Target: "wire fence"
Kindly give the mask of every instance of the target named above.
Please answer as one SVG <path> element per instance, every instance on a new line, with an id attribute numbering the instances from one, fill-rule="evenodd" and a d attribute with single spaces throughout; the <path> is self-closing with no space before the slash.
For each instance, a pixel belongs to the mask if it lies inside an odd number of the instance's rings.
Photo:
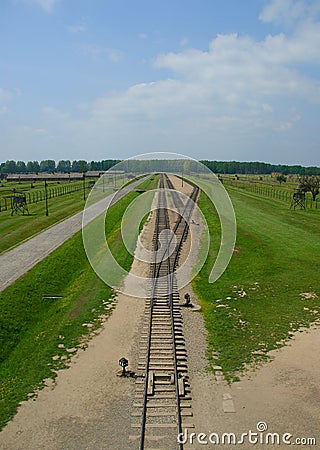
<path id="1" fill-rule="evenodd" d="M 69 194 L 83 190 L 83 184 L 76 183 L 78 184 L 68 184 L 50 187 L 47 187 L 47 198 L 49 199 Z M 45 200 L 46 196 L 45 189 L 35 189 L 37 190 L 25 192 L 24 194 L 26 197 L 27 204 L 32 204 L 40 202 Z M 8 196 L 6 197 L 0 197 L 0 212 L 4 211 L 11 210 L 12 206 L 12 196 Z M 85 189 L 88 189 L 92 186 L 88 183 L 86 183 Z"/>
<path id="2" fill-rule="evenodd" d="M 275 199 L 286 202 L 291 204 L 293 197 L 293 193 L 287 190 L 274 188 L 275 187 L 260 186 L 257 184 L 253 184 L 245 182 L 234 180 L 227 178 L 222 179 L 223 184 L 227 185 L 248 191 L 256 194 Z M 311 195 L 307 193 L 305 197 L 305 207 L 312 209 L 320 209 L 319 203 L 319 199 L 313 200 Z"/>

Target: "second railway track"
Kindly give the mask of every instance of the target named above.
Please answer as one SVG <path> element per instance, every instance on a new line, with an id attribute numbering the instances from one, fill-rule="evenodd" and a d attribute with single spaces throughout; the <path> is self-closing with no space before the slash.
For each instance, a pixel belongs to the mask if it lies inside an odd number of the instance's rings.
<path id="1" fill-rule="evenodd" d="M 195 185 L 188 201 L 182 201 L 167 175 L 161 174 L 160 179 L 153 239 L 154 262 L 150 265 L 150 296 L 146 301 L 143 325 L 141 333 L 138 373 L 131 427 L 132 429 L 131 439 L 138 442 L 136 448 L 143 449 L 159 448 L 168 450 L 175 449 L 182 449 L 183 445 L 177 443 L 177 436 L 186 428 L 194 428 L 192 421 L 191 398 L 191 392 L 188 379 L 187 356 L 183 334 L 183 321 L 179 301 L 180 301 L 175 272 L 178 265 L 182 247 L 187 237 L 189 228 L 188 224 L 199 189 Z M 167 189 L 171 190 L 171 200 L 180 213 L 174 221 L 170 220 L 168 208 Z"/>

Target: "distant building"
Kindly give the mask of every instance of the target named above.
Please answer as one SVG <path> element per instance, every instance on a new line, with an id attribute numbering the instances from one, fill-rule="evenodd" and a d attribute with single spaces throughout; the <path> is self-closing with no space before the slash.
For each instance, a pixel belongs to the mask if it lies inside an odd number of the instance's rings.
<path id="1" fill-rule="evenodd" d="M 271 172 L 271 176 L 274 177 L 283 175 L 283 173 L 281 172 Z"/>
<path id="2" fill-rule="evenodd" d="M 37 173 L 32 173 L 10 174 L 6 175 L 6 180 L 9 182 L 26 182 L 49 181 L 63 181 L 67 182 L 81 180 L 83 179 L 83 173 L 81 172 L 60 173 L 58 172 L 49 173 L 45 172 L 41 172 Z M 86 178 L 99 178 L 106 171 L 86 171 L 85 174 Z M 120 170 L 110 170 L 105 173 L 112 175 L 121 175 L 126 171 Z"/>
<path id="3" fill-rule="evenodd" d="M 64 181 L 68 182 L 70 181 L 79 180 L 83 178 L 83 173 L 48 173 L 44 172 L 42 173 L 8 174 L 7 178 L 7 182 L 26 182 L 49 181 Z"/>

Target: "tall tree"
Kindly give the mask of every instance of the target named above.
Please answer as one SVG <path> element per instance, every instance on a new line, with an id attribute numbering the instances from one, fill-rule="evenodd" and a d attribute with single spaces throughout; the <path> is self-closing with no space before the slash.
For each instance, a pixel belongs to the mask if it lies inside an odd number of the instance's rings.
<path id="1" fill-rule="evenodd" d="M 16 166 L 16 172 L 19 173 L 25 173 L 27 171 L 25 162 L 23 161 L 17 161 Z"/>
<path id="2" fill-rule="evenodd" d="M 40 162 L 40 171 L 43 172 L 54 172 L 56 168 L 55 161 L 53 160 L 44 160 Z"/>
<path id="3" fill-rule="evenodd" d="M 311 176 L 305 175 L 307 176 L 300 177 L 299 181 L 300 181 L 299 189 L 304 192 L 311 192 L 313 200 L 316 200 L 317 195 L 319 194 L 320 188 L 320 177 L 318 176 Z"/>
<path id="4" fill-rule="evenodd" d="M 40 166 L 38 161 L 28 161 L 26 167 L 27 168 L 27 172 L 32 172 L 36 173 L 40 171 Z"/>
<path id="5" fill-rule="evenodd" d="M 70 160 L 60 160 L 57 165 L 57 170 L 58 172 L 62 172 L 67 173 L 71 171 L 71 164 Z"/>
<path id="6" fill-rule="evenodd" d="M 3 173 L 16 173 L 17 169 L 16 162 L 13 160 L 7 160 L 2 170 L 3 170 Z"/>
<path id="7" fill-rule="evenodd" d="M 287 181 L 287 177 L 281 174 L 282 175 L 278 175 L 276 178 L 280 185 L 281 185 L 282 182 L 286 182 Z"/>
<path id="8" fill-rule="evenodd" d="M 84 160 L 74 160 L 72 163 L 72 169 L 71 167 L 72 172 L 86 172 L 88 168 L 87 162 Z"/>

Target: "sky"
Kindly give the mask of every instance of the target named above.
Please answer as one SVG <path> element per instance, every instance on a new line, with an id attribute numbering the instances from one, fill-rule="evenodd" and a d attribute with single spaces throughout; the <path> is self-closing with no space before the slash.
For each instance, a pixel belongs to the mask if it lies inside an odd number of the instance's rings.
<path id="1" fill-rule="evenodd" d="M 257 161 L 285 164 L 320 165 L 320 0 L 45 0 L 0 0 L 0 160 L 83 159 L 87 160 L 124 159 L 146 152 L 177 152 L 195 159 Z"/>

